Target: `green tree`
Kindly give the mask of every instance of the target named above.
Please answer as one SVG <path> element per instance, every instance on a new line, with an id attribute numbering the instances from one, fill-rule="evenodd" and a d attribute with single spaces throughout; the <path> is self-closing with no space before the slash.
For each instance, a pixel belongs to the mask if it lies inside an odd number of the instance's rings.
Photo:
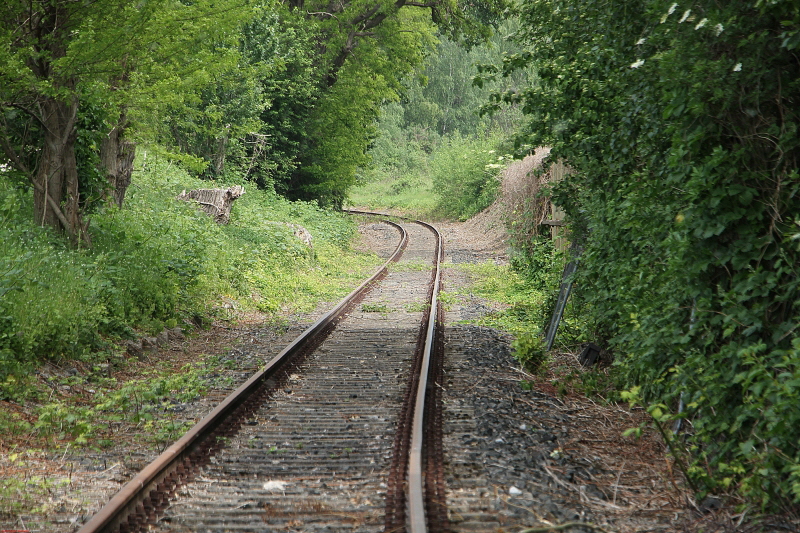
<path id="1" fill-rule="evenodd" d="M 331 24 L 329 15 L 308 4 L 303 8 L 276 3 L 263 3 L 254 8 L 256 14 L 240 33 L 241 66 L 235 74 L 220 79 L 192 101 L 178 101 L 169 115 L 169 129 L 161 137 L 176 149 L 211 164 L 208 175 L 220 174 L 223 160 L 248 179 L 294 199 L 317 200 L 326 205 L 339 205 L 354 179 L 355 168 L 365 160 L 365 150 L 371 139 L 376 110 L 381 103 L 397 98 L 401 78 L 421 61 L 432 41 L 433 25 L 419 7 L 394 8 L 366 23 L 370 31 L 353 33 L 350 24 Z M 356 16 L 357 4 L 337 7 L 337 20 Z M 351 35 L 346 53 L 332 53 L 341 43 L 344 35 Z"/>
<path id="2" fill-rule="evenodd" d="M 407 81 L 408 89 L 403 101 L 406 121 L 409 127 L 417 126 L 434 130 L 441 136 L 457 131 L 466 136 L 483 135 L 493 129 L 502 128 L 507 134 L 515 131 L 521 114 L 519 109 L 511 106 L 500 109 L 490 117 L 478 113 L 491 92 L 503 90 L 514 90 L 534 84 L 534 73 L 530 70 L 520 69 L 501 79 L 497 79 L 490 83 L 473 84 L 478 65 L 502 61 L 502 57 L 519 51 L 519 45 L 510 39 L 519 29 L 519 21 L 515 18 L 509 18 L 503 22 L 489 40 L 485 43 L 468 48 L 444 36 L 437 45 L 436 53 L 427 58 L 424 66 L 416 76 L 410 76 Z"/>
<path id="3" fill-rule="evenodd" d="M 421 62 L 427 49 L 432 46 L 434 28 L 449 35 L 474 41 L 485 39 L 490 33 L 490 24 L 498 21 L 505 2 L 501 0 L 483 2 L 479 11 L 450 0 L 423 2 L 362 0 L 333 4 L 315 1 L 289 1 L 289 13 L 284 15 L 285 20 L 304 20 L 290 25 L 294 28 L 303 28 L 302 38 L 313 45 L 312 72 L 304 71 L 302 75 L 319 83 L 313 90 L 297 82 L 304 78 L 293 78 L 292 83 L 303 87 L 296 102 L 313 102 L 308 107 L 283 101 L 279 108 L 287 108 L 301 120 L 295 122 L 307 136 L 301 138 L 288 136 L 298 148 L 297 161 L 288 180 L 275 186 L 291 198 L 316 199 L 324 204 L 337 205 L 341 203 L 348 189 L 355 181 L 355 170 L 368 161 L 367 150 L 375 134 L 374 124 L 380 105 L 397 99 L 402 90 L 401 80 Z M 311 91 L 311 99 L 304 98 Z"/>
<path id="4" fill-rule="evenodd" d="M 327 85 L 332 86 L 336 81 L 342 67 L 363 43 L 383 38 L 387 33 L 379 29 L 388 22 L 397 22 L 399 13 L 410 10 L 423 10 L 429 13 L 431 21 L 445 34 L 456 39 L 463 39 L 469 42 L 484 41 L 491 35 L 491 25 L 499 23 L 506 5 L 503 0 L 487 0 L 479 3 L 461 2 L 457 0 L 430 0 L 422 2 L 403 0 L 352 0 L 334 4 L 317 0 L 289 0 L 288 5 L 296 12 L 318 21 L 319 35 L 319 50 L 325 59 Z M 396 30 L 407 31 L 394 24 Z"/>
<path id="5" fill-rule="evenodd" d="M 197 55 L 187 54 L 188 45 L 225 39 L 226 32 L 237 26 L 244 10 L 233 10 L 234 2 L 197 2 L 189 5 L 168 1 L 149 2 L 135 5 L 117 0 L 104 0 L 88 4 L 61 0 L 42 3 L 12 0 L 0 7 L 0 39 L 11 45 L 0 50 L 0 115 L 2 122 L 0 141 L 6 158 L 34 189 L 34 214 L 36 222 L 65 232 L 73 243 L 89 240 L 81 199 L 82 182 L 92 177 L 79 173 L 79 129 L 86 102 L 95 105 L 95 127 L 101 127 L 96 121 L 107 122 L 105 134 L 118 125 L 117 134 L 126 127 L 125 106 L 131 88 L 140 87 L 171 70 L 170 79 L 198 71 Z M 89 144 L 82 154 L 98 156 L 100 147 Z"/>
<path id="6" fill-rule="evenodd" d="M 796 240 L 797 199 L 800 188 L 797 100 L 800 96 L 800 65 L 796 59 L 800 19 L 795 2 L 740 0 L 724 3 L 702 0 L 682 5 L 669 1 L 528 0 L 521 5 L 523 53 L 508 57 L 502 66 L 482 68 L 484 77 L 492 78 L 524 65 L 534 65 L 542 81 L 539 87 L 494 94 L 486 109 L 498 108 L 505 102 L 520 104 L 534 119 L 520 141 L 522 149 L 546 143 L 553 146 L 553 157 L 564 157 L 576 171 L 556 189 L 556 199 L 567 209 L 573 238 L 584 243 L 577 280 L 585 309 L 617 354 L 617 367 L 626 385 L 643 398 L 660 427 L 676 418 L 691 417 L 693 431 L 684 445 L 672 441 L 673 451 L 690 459 L 688 478 L 704 491 L 736 486 L 750 501 L 767 508 L 800 501 L 800 419 L 796 407 L 800 391 L 800 347 L 796 333 L 800 315 L 800 252 Z M 677 414 L 678 398 L 688 407 Z"/>
<path id="7" fill-rule="evenodd" d="M 295 174 L 289 188 L 291 197 L 302 199 L 319 199 L 324 204 L 341 206 L 349 187 L 355 183 L 356 169 L 369 161 L 367 150 L 376 133 L 375 123 L 382 103 L 399 99 L 402 78 L 423 60 L 426 51 L 433 41 L 433 27 L 420 12 L 403 11 L 396 18 L 386 21 L 374 31 L 381 37 L 360 43 L 358 55 L 338 70 L 336 83 L 322 95 L 308 121 L 310 137 L 306 151 L 300 156 L 301 167 Z"/>
<path id="8" fill-rule="evenodd" d="M 251 135 L 247 140 L 246 161 L 247 178 L 256 182 L 260 188 L 273 188 L 282 195 L 288 194 L 289 183 L 299 163 L 300 154 L 306 147 L 310 135 L 307 122 L 322 92 L 314 63 L 313 28 L 309 27 L 304 18 L 292 16 L 286 8 L 265 6 L 260 9 L 257 17 L 244 28 L 242 39 L 242 54 L 250 64 L 255 66 L 259 85 L 264 98 L 265 104 L 259 116 L 261 123 L 256 135 Z"/>
<path id="9" fill-rule="evenodd" d="M 339 205 L 355 178 L 355 169 L 367 161 L 366 150 L 374 135 L 374 121 L 380 104 L 397 99 L 401 87 L 400 80 L 420 62 L 433 42 L 434 29 L 475 42 L 489 34 L 489 22 L 496 22 L 504 0 L 488 0 L 477 10 L 460 6 L 451 0 L 435 0 L 430 2 L 382 1 L 356 1 L 333 4 L 313 0 L 298 2 L 255 2 L 253 17 L 239 35 L 240 61 L 236 73 L 220 74 L 202 92 L 165 104 L 164 123 L 158 126 L 154 138 L 167 145 L 186 161 L 203 168 L 209 177 L 230 171 L 293 199 L 316 200 L 325 205 Z"/>

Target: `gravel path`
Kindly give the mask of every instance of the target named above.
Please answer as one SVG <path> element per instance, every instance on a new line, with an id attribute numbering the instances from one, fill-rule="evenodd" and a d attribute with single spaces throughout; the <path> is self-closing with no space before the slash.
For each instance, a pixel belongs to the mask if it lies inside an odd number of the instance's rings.
<path id="1" fill-rule="evenodd" d="M 510 350 L 510 337 L 492 329 L 462 323 L 490 312 L 490 307 L 473 297 L 465 297 L 449 310 L 447 318 L 445 447 L 448 451 L 450 510 L 456 531 L 512 531 L 527 527 L 557 525 L 576 532 L 597 530 L 577 523 L 586 522 L 610 531 L 674 531 L 674 519 L 678 510 L 674 506 L 649 518 L 636 513 L 618 492 L 604 486 L 603 474 L 608 474 L 612 467 L 599 456 L 588 456 L 570 447 L 574 440 L 586 439 L 588 430 L 598 424 L 583 406 L 555 396 L 552 386 L 522 389 L 519 381 L 536 379 L 521 371 Z M 501 239 L 492 234 L 495 220 L 485 219 L 469 225 L 449 225 L 442 230 L 447 237 L 445 251 L 452 268 L 447 268 L 444 280 L 446 291 L 468 287 L 470 279 L 457 266 L 461 262 L 505 261 Z"/>

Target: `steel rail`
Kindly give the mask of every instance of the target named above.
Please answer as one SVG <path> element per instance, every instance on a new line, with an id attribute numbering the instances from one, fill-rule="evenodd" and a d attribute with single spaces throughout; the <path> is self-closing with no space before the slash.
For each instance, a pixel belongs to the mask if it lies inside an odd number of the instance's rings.
<path id="1" fill-rule="evenodd" d="M 408 495 L 409 511 L 408 522 L 411 533 L 425 533 L 427 528 L 424 482 L 424 475 L 422 466 L 424 449 L 424 421 L 431 406 L 426 405 L 426 400 L 432 355 L 434 348 L 439 306 L 438 296 L 441 283 L 441 264 L 443 255 L 442 238 L 438 230 L 431 225 L 416 221 L 425 226 L 435 234 L 437 240 L 436 251 L 436 258 L 434 264 L 434 278 L 425 344 L 414 408 L 408 471 Z"/>
<path id="2" fill-rule="evenodd" d="M 429 529 L 436 532 L 447 531 L 446 512 L 441 501 L 435 501 L 436 497 L 443 498 L 443 479 L 434 479 L 442 472 L 433 472 L 433 468 L 423 469 L 423 460 L 428 464 L 436 461 L 436 451 L 441 452 L 441 443 L 432 447 L 425 439 L 425 431 L 434 419 L 441 419 L 435 413 L 440 407 L 441 395 L 430 394 L 429 390 L 437 385 L 435 381 L 436 369 L 432 369 L 432 362 L 441 346 L 442 323 L 443 312 L 438 298 L 441 287 L 441 263 L 443 259 L 443 239 L 438 229 L 428 223 L 403 217 L 395 217 L 421 225 L 431 231 L 436 236 L 436 246 L 429 306 L 427 312 L 427 324 L 425 328 L 425 337 L 418 377 L 411 380 L 411 388 L 415 387 L 413 405 L 405 415 L 410 417 L 409 423 L 411 431 L 408 447 L 408 456 L 404 458 L 407 462 L 401 470 L 406 472 L 406 528 L 412 533 L 426 533 Z M 387 214 L 356 210 L 347 210 L 353 214 L 379 216 L 392 216 Z M 397 524 L 387 521 L 387 532 L 391 526 L 393 532 L 401 527 Z M 408 422 L 400 420 L 401 426 Z"/>
<path id="3" fill-rule="evenodd" d="M 187 472 L 193 453 L 215 454 L 221 444 L 206 441 L 214 432 L 236 423 L 229 420 L 238 409 L 254 399 L 263 388 L 274 384 L 276 376 L 282 367 L 325 330 L 329 331 L 372 286 L 386 275 L 390 264 L 399 260 L 408 242 L 407 232 L 398 224 L 388 221 L 384 221 L 398 229 L 401 236 L 400 242 L 388 260 L 371 276 L 344 298 L 330 311 L 310 326 L 246 382 L 222 401 L 216 408 L 127 483 L 104 507 L 82 526 L 78 533 L 91 533 L 128 531 L 128 518 L 134 515 L 139 522 L 146 522 L 156 511 L 149 499 L 154 491 L 172 493 L 192 474 Z"/>

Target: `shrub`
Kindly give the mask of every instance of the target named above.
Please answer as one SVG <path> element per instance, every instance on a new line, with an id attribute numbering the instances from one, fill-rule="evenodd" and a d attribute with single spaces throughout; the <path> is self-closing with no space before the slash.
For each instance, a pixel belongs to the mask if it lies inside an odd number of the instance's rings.
<path id="1" fill-rule="evenodd" d="M 532 333 L 527 332 L 520 335 L 512 342 L 511 347 L 515 358 L 521 363 L 523 367 L 534 373 L 540 371 L 547 361 L 547 353 L 543 339 L 539 332 Z"/>
<path id="2" fill-rule="evenodd" d="M 796 4 L 789 1 L 697 1 L 683 7 L 671 1 L 619 2 L 539 0 L 522 2 L 523 29 L 518 36 L 532 50 L 508 59 L 502 69 L 534 64 L 543 86 L 494 97 L 491 106 L 507 101 L 521 104 L 535 117 L 523 142 L 553 146 L 553 157 L 566 159 L 576 171 L 556 187 L 556 200 L 566 210 L 573 233 L 586 241 L 577 276 L 586 310 L 616 352 L 616 369 L 661 426 L 676 418 L 691 418 L 691 432 L 675 442 L 676 455 L 688 457 L 685 472 L 700 491 L 736 490 L 752 505 L 771 510 L 800 503 L 800 428 L 797 405 L 800 388 L 800 344 L 796 341 L 800 310 L 800 256 L 794 223 L 800 182 L 797 101 L 800 91 L 796 54 L 800 41 Z M 681 397 L 687 409 L 676 412 Z M 490 67 L 484 73 L 498 73 L 502 68 Z"/>
<path id="3" fill-rule="evenodd" d="M 437 150 L 431 163 L 431 171 L 435 194 L 438 196 L 437 210 L 443 215 L 465 220 L 485 209 L 495 200 L 499 187 L 498 175 L 505 157 L 497 155 L 495 147 L 498 143 L 496 139 L 476 140 L 465 138 L 456 133 Z"/>

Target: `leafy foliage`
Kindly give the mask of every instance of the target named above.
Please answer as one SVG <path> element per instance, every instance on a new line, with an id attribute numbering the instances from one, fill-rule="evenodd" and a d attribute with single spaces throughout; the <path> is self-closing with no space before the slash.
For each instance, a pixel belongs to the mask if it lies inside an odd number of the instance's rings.
<path id="1" fill-rule="evenodd" d="M 360 169 L 359 186 L 352 197 L 356 203 L 404 208 L 458 218 L 467 218 L 489 205 L 494 200 L 498 182 L 495 177 L 504 164 L 505 158 L 493 152 L 500 150 L 504 136 L 509 135 L 522 119 L 519 109 L 509 109 L 490 117 L 481 117 L 478 112 L 480 105 L 494 89 L 514 87 L 530 78 L 531 72 L 520 72 L 505 80 L 478 88 L 471 83 L 477 61 L 498 60 L 515 45 L 509 44 L 508 37 L 519 25 L 512 19 L 499 26 L 489 42 L 466 49 L 442 35 L 435 52 L 403 80 L 402 96 L 399 102 L 384 102 L 377 126 L 377 136 L 369 149 L 370 164 Z"/>
<path id="2" fill-rule="evenodd" d="M 320 299 L 335 299 L 374 265 L 375 259 L 345 252 L 355 227 L 344 215 L 325 211 L 313 204 L 287 201 L 272 193 L 249 190 L 235 205 L 230 225 L 221 227 L 192 205 L 174 199 L 181 190 L 204 184 L 167 162 L 150 157 L 146 171 L 141 172 L 124 210 L 105 210 L 93 217 L 92 229 L 95 246 L 89 250 L 74 250 L 49 232 L 30 224 L 31 198 L 5 180 L 0 178 L 0 236 L 4 244 L 0 258 L 0 395 L 5 398 L 22 399 L 32 392 L 25 379 L 29 369 L 43 360 L 82 359 L 107 346 L 108 340 L 127 336 L 136 328 L 152 335 L 172 323 L 215 312 L 220 298 L 238 301 L 238 306 L 269 311 L 307 309 Z M 284 221 L 304 225 L 314 237 L 313 251 L 297 239 Z"/>
<path id="3" fill-rule="evenodd" d="M 518 36 L 530 51 L 508 58 L 502 67 L 485 66 L 482 73 L 488 79 L 523 65 L 534 64 L 542 80 L 542 86 L 494 95 L 486 110 L 508 102 L 519 104 L 534 117 L 531 129 L 519 139 L 520 147 L 551 144 L 554 157 L 564 157 L 577 172 L 556 189 L 556 199 L 567 211 L 574 238 L 585 241 L 578 277 L 584 308 L 615 349 L 619 373 L 662 425 L 677 417 L 692 419 L 692 430 L 681 453 L 688 456 L 687 475 L 703 491 L 737 488 L 752 503 L 768 509 L 800 501 L 797 480 L 800 458 L 797 402 L 800 391 L 800 353 L 796 333 L 800 315 L 800 249 L 794 239 L 797 198 L 800 190 L 797 101 L 800 96 L 796 5 L 787 1 L 692 2 L 683 6 L 667 1 L 623 2 L 529 0 L 521 5 L 523 27 Z M 683 398 L 687 410 L 677 413 L 678 396 Z"/>
<path id="4" fill-rule="evenodd" d="M 370 141 L 375 137 L 375 123 L 382 103 L 398 99 L 401 78 L 422 60 L 431 37 L 432 27 L 417 14 L 402 12 L 395 20 L 384 22 L 380 30 L 387 33 L 378 42 L 362 42 L 359 47 L 360 61 L 347 63 L 338 72 L 336 84 L 321 98 L 319 107 L 310 118 L 309 127 L 311 135 L 308 152 L 301 157 L 302 167 L 296 174 L 293 186 L 294 196 L 304 200 L 318 199 L 324 204 L 341 206 L 347 191 L 355 182 L 356 169 L 367 164 L 368 158 L 366 151 Z"/>
<path id="5" fill-rule="evenodd" d="M 246 140 L 247 168 L 243 169 L 243 175 L 263 189 L 273 188 L 281 194 L 288 193 L 288 184 L 299 163 L 300 154 L 306 148 L 309 136 L 307 122 L 321 94 L 314 58 L 314 33 L 297 17 L 293 17 L 284 11 L 270 9 L 265 6 L 260 9 L 257 15 L 243 30 L 241 41 L 242 56 L 255 68 L 259 90 L 264 100 L 264 107 L 259 116 L 261 124 Z"/>
<path id="6" fill-rule="evenodd" d="M 424 66 L 406 80 L 407 90 L 403 98 L 404 118 L 409 130 L 428 130 L 442 136 L 457 132 L 466 137 L 471 137 L 499 131 L 508 134 L 513 132 L 522 118 L 519 107 L 509 106 L 489 116 L 479 114 L 480 107 L 493 91 L 510 90 L 536 83 L 533 70 L 523 69 L 510 73 L 508 77 L 478 85 L 472 83 L 477 65 L 488 62 L 501 61 L 505 56 L 519 51 L 519 46 L 509 38 L 519 30 L 519 19 L 509 17 L 497 29 L 495 33 L 487 43 L 466 49 L 457 42 L 442 37 L 436 48 L 436 52 L 426 59 Z"/>
<path id="7" fill-rule="evenodd" d="M 540 371 L 547 361 L 547 351 L 545 348 L 545 344 L 540 334 L 527 332 L 520 335 L 512 342 L 511 346 L 515 358 L 527 369 L 534 372 Z"/>
<path id="8" fill-rule="evenodd" d="M 503 156 L 498 156 L 494 147 L 498 144 L 495 139 L 479 140 L 467 140 L 456 134 L 450 138 L 446 144 L 438 149 L 431 163 L 433 184 L 438 198 L 437 210 L 444 215 L 465 220 L 485 209 L 495 200 L 499 184 L 498 173 L 502 166 Z"/>
<path id="9" fill-rule="evenodd" d="M 0 133 L 3 159 L 25 178 L 34 189 L 34 212 L 37 222 L 63 231 L 75 245 L 82 241 L 90 245 L 84 216 L 92 211 L 108 186 L 100 169 L 100 142 L 116 127 L 125 128 L 125 109 L 131 107 L 140 111 L 139 118 L 148 115 L 140 110 L 149 102 L 183 98 L 178 90 L 197 85 L 202 64 L 203 75 L 226 63 L 224 54 L 213 54 L 214 44 L 221 45 L 230 39 L 229 32 L 241 22 L 242 10 L 231 9 L 237 2 L 195 2 L 190 5 L 160 0 L 137 5 L 111 0 L 98 1 L 89 5 L 58 0 L 41 4 L 14 1 L 4 3 L 0 11 L 0 35 L 9 45 L 0 52 Z M 218 61 L 204 61 L 215 55 Z"/>

